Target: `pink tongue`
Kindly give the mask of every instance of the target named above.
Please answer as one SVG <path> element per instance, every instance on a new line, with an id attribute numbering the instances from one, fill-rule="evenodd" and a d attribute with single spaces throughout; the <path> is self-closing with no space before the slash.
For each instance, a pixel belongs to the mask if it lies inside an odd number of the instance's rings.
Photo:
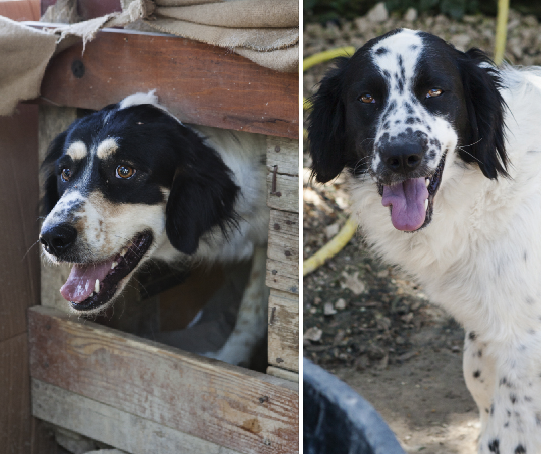
<path id="1" fill-rule="evenodd" d="M 100 280 L 100 285 L 103 280 L 110 270 L 113 261 L 112 259 L 101 264 L 85 265 L 79 265 L 77 264 L 72 267 L 70 274 L 65 284 L 61 287 L 60 292 L 65 299 L 69 301 L 80 302 L 89 297 L 95 289 L 96 280 Z"/>
<path id="2" fill-rule="evenodd" d="M 393 186 L 383 186 L 382 203 L 383 207 L 392 205 L 392 223 L 396 229 L 406 231 L 414 231 L 421 227 L 425 220 L 426 213 L 425 206 L 425 201 L 428 197 L 428 191 L 425 184 L 425 177 L 410 179 Z"/>

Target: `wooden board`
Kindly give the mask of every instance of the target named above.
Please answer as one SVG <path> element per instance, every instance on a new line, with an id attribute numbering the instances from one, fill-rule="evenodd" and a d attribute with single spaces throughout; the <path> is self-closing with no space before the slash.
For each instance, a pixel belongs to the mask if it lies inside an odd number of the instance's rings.
<path id="1" fill-rule="evenodd" d="M 297 294 L 299 293 L 299 214 L 274 210 L 270 211 L 268 254 L 267 271 L 266 284 L 271 288 L 275 288 Z"/>
<path id="2" fill-rule="evenodd" d="M 269 171 L 267 175 L 267 190 L 268 194 L 267 199 L 267 205 L 271 208 L 282 211 L 287 211 L 297 213 L 299 212 L 299 200 L 298 196 L 299 192 L 299 180 L 298 176 L 281 175 L 278 171 L 275 176 L 274 171 Z M 276 182 L 275 187 L 276 191 L 273 191 L 273 182 L 274 178 Z"/>
<path id="3" fill-rule="evenodd" d="M 149 454 L 237 454 L 238 452 L 175 430 L 141 417 L 137 416 L 36 379 L 32 379 L 32 410 L 34 415 L 51 423 L 130 453 Z"/>
<path id="4" fill-rule="evenodd" d="M 0 15 L 16 21 L 37 21 L 40 17 L 40 0 L 13 0 L 11 1 L 4 1 L 0 2 Z"/>
<path id="5" fill-rule="evenodd" d="M 155 89 L 161 103 L 183 122 L 292 138 L 298 138 L 298 74 L 277 72 L 260 66 L 225 49 L 177 37 L 121 30 L 108 29 L 98 33 L 95 39 L 87 44 L 82 56 L 82 44 L 72 46 L 52 59 L 45 74 L 41 89 L 41 101 L 55 105 L 98 110 L 135 92 Z M 79 72 L 71 70 L 74 62 L 79 62 Z"/>
<path id="6" fill-rule="evenodd" d="M 280 137 L 267 136 L 267 166 L 270 172 L 276 165 L 278 173 L 283 175 L 298 176 L 299 174 L 299 141 Z"/>
<path id="7" fill-rule="evenodd" d="M 299 305 L 298 296 L 277 290 L 271 289 L 269 300 L 269 312 L 268 341 L 269 363 L 274 366 L 298 372 L 299 368 Z"/>
<path id="8" fill-rule="evenodd" d="M 30 368 L 32 377 L 148 420 L 244 453 L 291 453 L 298 451 L 298 390 L 294 383 L 182 352 L 176 349 L 141 339 L 87 322 L 82 322 L 51 308 L 35 307 L 29 311 L 30 343 Z"/>
<path id="9" fill-rule="evenodd" d="M 28 356 L 28 343 L 27 334 L 23 333 L 0 343 L 0 409 L 0 453 L 5 454 L 15 453 L 20 454 L 56 454 L 56 444 L 50 432 L 44 428 L 42 423 L 31 417 L 30 404 L 29 373 L 27 360 Z"/>
<path id="10" fill-rule="evenodd" d="M 299 374 L 297 373 L 280 368 L 273 366 L 269 366 L 266 371 L 267 374 L 271 375 L 291 381 L 299 383 Z"/>

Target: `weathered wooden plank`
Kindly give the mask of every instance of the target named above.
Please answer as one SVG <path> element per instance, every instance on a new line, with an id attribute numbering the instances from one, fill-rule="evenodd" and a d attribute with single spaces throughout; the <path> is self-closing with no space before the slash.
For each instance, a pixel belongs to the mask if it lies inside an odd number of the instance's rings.
<path id="1" fill-rule="evenodd" d="M 56 453 L 56 444 L 49 431 L 44 428 L 42 423 L 31 417 L 28 361 L 28 341 L 27 334 L 23 333 L 0 343 L 0 409 L 0 453 L 35 454 Z"/>
<path id="2" fill-rule="evenodd" d="M 39 303 L 39 248 L 36 242 L 38 238 L 38 183 L 36 177 L 38 170 L 37 145 L 37 110 L 35 106 L 19 105 L 15 114 L 10 117 L 0 117 L 0 156 L 2 160 L 0 167 L 0 239 L 0 341 L 12 338 L 26 331 L 26 307 Z"/>
<path id="3" fill-rule="evenodd" d="M 260 66 L 225 49 L 177 37 L 132 32 L 121 30 L 108 29 L 98 33 L 94 40 L 88 43 L 82 55 L 82 44 L 73 46 L 53 58 L 49 65 L 42 83 L 40 100 L 57 105 L 98 110 L 111 103 L 115 103 L 135 92 L 155 89 L 161 103 L 183 122 L 292 138 L 298 138 L 298 74 L 277 72 Z M 72 71 L 73 62 L 78 62 L 77 71 Z"/>
<path id="4" fill-rule="evenodd" d="M 299 270 L 298 264 L 284 262 L 268 259 L 267 264 L 266 283 L 267 287 L 285 291 L 296 294 L 299 294 L 299 280 L 298 276 Z"/>
<path id="5" fill-rule="evenodd" d="M 137 454 L 173 453 L 178 454 L 234 454 L 238 452 L 199 438 L 175 430 L 144 418 L 137 416 L 36 379 L 32 379 L 32 412 L 36 417 L 69 430 L 75 431 L 92 439 L 97 440 L 127 452 Z"/>
<path id="6" fill-rule="evenodd" d="M 298 372 L 299 368 L 299 307 L 298 296 L 277 290 L 271 289 L 269 300 L 268 354 L 268 358 L 270 365 Z"/>
<path id="7" fill-rule="evenodd" d="M 200 357 L 87 322 L 81 322 L 53 309 L 41 306 L 29 310 L 30 344 L 30 368 L 32 377 L 168 427 L 246 453 L 289 453 L 298 451 L 298 391 L 294 384 L 280 379 Z"/>
<path id="8" fill-rule="evenodd" d="M 299 257 L 299 215 L 295 213 L 273 210 L 270 211 L 269 232 L 268 258 L 274 260 L 291 264 L 298 267 Z M 293 273 L 293 277 L 298 277 L 298 273 Z"/>
<path id="9" fill-rule="evenodd" d="M 274 376 L 298 383 L 299 381 L 299 374 L 294 372 L 273 366 L 269 366 L 267 369 L 266 373 Z"/>
<path id="10" fill-rule="evenodd" d="M 281 174 L 287 174 L 291 176 L 299 175 L 299 141 L 291 139 L 279 137 L 267 136 L 267 165 L 270 171 L 274 170 L 274 166 L 277 166 L 277 172 Z"/>
<path id="11" fill-rule="evenodd" d="M 267 205 L 272 208 L 282 211 L 287 211 L 297 213 L 299 212 L 299 200 L 298 196 L 299 192 L 299 180 L 298 176 L 281 175 L 280 173 L 269 170 L 267 177 Z"/>

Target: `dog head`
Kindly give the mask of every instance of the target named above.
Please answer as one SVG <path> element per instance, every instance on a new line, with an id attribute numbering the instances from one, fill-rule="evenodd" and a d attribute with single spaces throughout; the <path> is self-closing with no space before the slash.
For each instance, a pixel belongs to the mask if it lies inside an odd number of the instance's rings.
<path id="1" fill-rule="evenodd" d="M 67 130 L 56 137 L 50 146 L 43 167 L 46 177 L 42 206 L 45 216 L 40 236 L 45 255 L 54 263 L 68 262 L 73 265 L 70 275 L 60 292 L 76 311 L 95 312 L 102 309 L 120 293 L 132 275 L 162 242 L 167 240 L 183 254 L 192 255 L 197 251 L 201 235 L 218 226 L 224 233 L 235 220 L 234 205 L 239 190 L 230 171 L 215 150 L 206 145 L 204 140 L 191 129 L 183 125 L 157 103 L 157 98 L 152 93 L 132 95 L 119 103 L 75 121 Z"/>
<path id="2" fill-rule="evenodd" d="M 500 94 L 501 82 L 498 71 L 481 51 L 473 49 L 465 53 L 457 50 L 438 37 L 422 32 L 400 29 L 369 41 L 350 58 L 339 58 L 335 67 L 326 74 L 313 98 L 313 109 L 310 115 L 308 128 L 313 174 L 318 182 L 326 182 L 336 177 L 346 167 L 355 178 L 372 178 L 385 206 L 390 206 L 393 225 L 399 230 L 415 231 L 429 224 L 433 213 L 434 197 L 443 181 L 446 162 L 459 160 L 463 163 L 477 165 L 487 178 L 493 179 L 506 174 L 507 159 L 504 143 L 504 101 Z"/>

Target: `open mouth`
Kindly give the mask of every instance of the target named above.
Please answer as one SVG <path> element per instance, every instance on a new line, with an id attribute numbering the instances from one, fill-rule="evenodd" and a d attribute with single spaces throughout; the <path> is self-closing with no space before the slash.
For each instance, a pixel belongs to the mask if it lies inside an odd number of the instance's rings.
<path id="1" fill-rule="evenodd" d="M 105 304 L 114 297 L 119 285 L 137 266 L 151 245 L 153 238 L 151 232 L 144 232 L 137 235 L 117 254 L 104 262 L 85 264 L 74 264 L 67 280 L 60 290 L 63 297 L 71 303 L 72 308 L 78 311 L 88 311 L 96 309 Z"/>
<path id="2" fill-rule="evenodd" d="M 445 153 L 432 175 L 409 179 L 403 181 L 392 186 L 388 186 L 378 183 L 378 191 L 382 198 L 382 205 L 391 207 L 391 217 L 394 227 L 399 230 L 413 232 L 427 226 L 430 222 L 432 217 L 434 197 L 441 183 L 447 153 Z"/>

